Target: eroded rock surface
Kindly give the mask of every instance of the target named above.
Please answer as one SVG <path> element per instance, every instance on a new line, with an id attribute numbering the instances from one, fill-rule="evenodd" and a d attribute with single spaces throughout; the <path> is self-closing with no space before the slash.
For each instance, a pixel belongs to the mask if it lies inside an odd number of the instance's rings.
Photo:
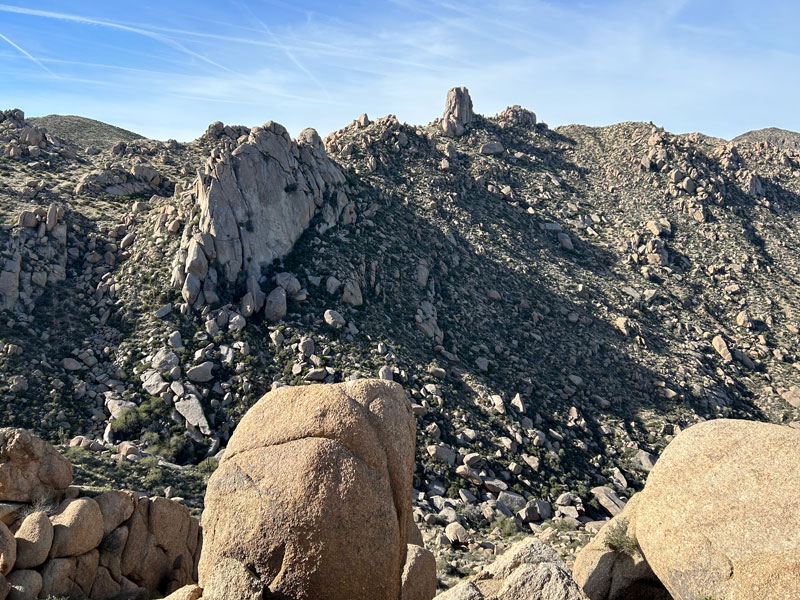
<path id="1" fill-rule="evenodd" d="M 270 594 L 295 599 L 397 600 L 400 592 L 408 532 L 415 427 L 409 403 L 400 385 L 378 380 L 361 380 L 343 384 L 278 389 L 264 396 L 243 418 L 231 439 L 219 467 L 209 481 L 203 518 L 204 548 L 200 564 L 200 586 L 206 585 L 220 560 L 235 559 L 247 566 Z"/>

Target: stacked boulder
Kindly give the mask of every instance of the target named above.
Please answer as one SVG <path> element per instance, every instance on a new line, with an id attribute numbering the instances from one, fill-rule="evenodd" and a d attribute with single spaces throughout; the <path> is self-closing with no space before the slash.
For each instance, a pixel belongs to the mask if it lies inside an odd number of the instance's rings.
<path id="1" fill-rule="evenodd" d="M 449 90 L 447 94 L 446 104 L 441 124 L 444 134 L 455 138 L 462 135 L 467 131 L 465 126 L 473 121 L 474 117 L 472 101 L 467 87 L 456 87 Z"/>
<path id="2" fill-rule="evenodd" d="M 41 206 L 31 210 L 23 210 L 18 214 L 16 235 L 12 235 L 7 238 L 0 253 L 6 258 L 0 260 L 0 309 L 13 309 L 18 302 L 28 310 L 32 309 L 34 303 L 43 293 L 48 282 L 58 282 L 66 279 L 67 252 L 67 225 L 64 220 L 65 210 L 63 205 L 52 203 L 47 207 Z"/>
<path id="3" fill-rule="evenodd" d="M 196 580 L 200 546 L 199 524 L 185 506 L 163 498 L 139 498 L 135 493 L 124 491 L 109 491 L 94 497 L 78 497 L 80 491 L 72 486 L 72 466 L 56 449 L 25 429 L 3 428 L 0 432 L 0 599 L 23 600 L 56 596 L 83 597 L 100 600 L 168 593 Z"/>
<path id="4" fill-rule="evenodd" d="M 139 163 L 134 165 L 129 169 L 122 164 L 115 164 L 106 169 L 91 171 L 82 176 L 75 189 L 75 195 L 103 192 L 115 196 L 128 196 L 147 193 L 154 194 L 171 194 L 175 184 L 164 178 L 154 167 L 144 163 Z"/>
<path id="5" fill-rule="evenodd" d="M 348 200 L 339 188 L 345 181 L 343 173 L 328 158 L 319 135 L 312 129 L 303 130 L 294 142 L 285 129 L 277 123 L 269 122 L 263 127 L 255 127 L 239 139 L 239 144 L 231 151 L 215 148 L 203 174 L 198 174 L 193 194 L 199 219 L 196 225 L 187 226 L 183 232 L 181 248 L 176 257 L 172 275 L 172 285 L 181 291 L 186 303 L 197 306 L 214 303 L 218 300 L 217 287 L 243 282 L 252 298 L 253 309 L 257 311 L 264 305 L 265 296 L 260 287 L 263 270 L 269 268 L 274 260 L 287 254 L 319 209 L 328 225 L 335 224 Z"/>
<path id="6" fill-rule="evenodd" d="M 199 567 L 199 581 L 204 599 L 223 600 L 276 597 L 294 600 L 326 599 L 341 600 L 431 600 L 436 590 L 435 559 L 425 548 L 411 516 L 412 475 L 414 466 L 415 420 L 401 385 L 381 380 L 359 380 L 341 384 L 280 388 L 264 396 L 243 418 L 230 441 L 218 468 L 208 483 L 203 519 L 204 547 Z M 200 589 L 187 587 L 172 598 L 196 598 Z"/>
<path id="7" fill-rule="evenodd" d="M 73 159 L 77 156 L 74 147 L 51 135 L 44 129 L 26 121 L 24 113 L 21 109 L 12 109 L 4 111 L 0 110 L 0 156 L 20 160 L 35 162 L 46 160 L 50 161 L 60 158 Z"/>
<path id="8" fill-rule="evenodd" d="M 789 427 L 744 420 L 719 419 L 695 425 L 680 433 L 666 448 L 648 476 L 644 490 L 632 497 L 621 514 L 613 518 L 577 556 L 573 573 L 576 581 L 591 600 L 612 600 L 636 597 L 693 600 L 700 598 L 724 598 L 730 600 L 774 600 L 800 597 L 800 500 L 797 496 L 800 431 Z"/>

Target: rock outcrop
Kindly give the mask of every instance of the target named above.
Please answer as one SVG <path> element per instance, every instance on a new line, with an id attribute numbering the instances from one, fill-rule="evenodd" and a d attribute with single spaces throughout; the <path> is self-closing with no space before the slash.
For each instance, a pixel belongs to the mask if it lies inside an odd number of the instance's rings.
<path id="1" fill-rule="evenodd" d="M 27 430 L 7 427 L 0 429 L 0 501 L 25 502 L 57 499 L 61 497 L 72 482 L 72 465 L 57 450 Z"/>
<path id="2" fill-rule="evenodd" d="M 577 557 L 573 569 L 573 576 L 576 583 L 590 600 L 625 600 L 631 598 L 646 598 L 650 600 L 671 600 L 669 594 L 653 572 L 635 541 L 635 534 L 637 519 L 636 509 L 641 495 L 634 495 L 626 505 L 622 512 L 609 521 L 581 551 Z"/>
<path id="3" fill-rule="evenodd" d="M 77 497 L 81 490 L 72 486 L 72 466 L 53 447 L 26 430 L 5 428 L 0 431 L 0 501 L 6 509 L 0 523 L 0 580 L 11 598 L 70 596 L 102 600 L 119 597 L 135 597 L 152 593 L 165 594 L 197 581 L 197 565 L 201 543 L 199 522 L 190 515 L 187 507 L 165 498 L 141 498 L 132 492 L 109 491 L 94 497 Z M 0 597 L 6 595 L 0 586 Z"/>
<path id="4" fill-rule="evenodd" d="M 564 564 L 554 551 L 535 538 L 527 538 L 513 546 L 494 562 L 486 567 L 472 579 L 461 583 L 436 597 L 439 600 L 528 600 L 534 598 L 540 600 L 584 600 L 585 598 L 570 576 Z"/>
<path id="5" fill-rule="evenodd" d="M 754 599 L 767 600 L 800 597 L 800 582 L 797 577 L 800 534 L 797 465 L 799 459 L 800 433 L 796 429 L 751 421 L 718 419 L 693 426 L 680 434 L 666 448 L 649 474 L 644 490 L 631 499 L 623 512 L 606 525 L 591 544 L 582 550 L 575 563 L 575 578 L 592 600 L 627 598 L 632 588 L 655 575 L 675 600 L 694 600 L 698 598 Z M 621 522 L 632 554 L 626 559 L 613 551 Z M 630 586 L 620 576 L 625 562 Z"/>
<path id="6" fill-rule="evenodd" d="M 223 560 L 236 559 L 259 581 L 267 595 L 296 600 L 323 598 L 334 600 L 398 600 L 400 593 L 408 540 L 415 427 L 410 405 L 400 385 L 380 380 L 357 380 L 350 383 L 276 389 L 262 398 L 243 418 L 229 443 L 219 467 L 209 481 L 203 518 L 204 548 L 199 569 L 201 587 L 217 580 L 215 569 Z M 420 564 L 409 568 L 430 575 L 416 549 L 411 555 Z M 409 599 L 425 597 L 409 593 Z M 234 597 L 214 595 L 219 600 Z"/>
<path id="7" fill-rule="evenodd" d="M 465 126 L 472 122 L 474 118 L 472 101 L 467 88 L 462 86 L 453 88 L 448 91 L 445 108 L 442 120 L 442 129 L 446 135 L 456 137 L 463 135 L 466 131 Z"/>
<path id="8" fill-rule="evenodd" d="M 328 159 L 320 137 L 313 129 L 305 129 L 294 142 L 281 125 L 270 121 L 263 127 L 255 127 L 245 135 L 232 151 L 216 150 L 208 160 L 203 174 L 198 173 L 194 193 L 200 218 L 198 226 L 184 228 L 182 250 L 178 255 L 173 275 L 173 285 L 183 291 L 184 299 L 191 304 L 214 303 L 217 299 L 217 285 L 231 285 L 241 278 L 254 296 L 262 295 L 254 309 L 258 311 L 264 300 L 259 285 L 262 274 L 274 261 L 288 253 L 318 210 L 323 208 L 323 219 L 329 226 L 335 224 L 342 209 L 349 201 L 340 189 L 345 177 L 337 166 Z M 210 128 L 206 135 L 212 138 L 224 135 L 224 129 Z"/>

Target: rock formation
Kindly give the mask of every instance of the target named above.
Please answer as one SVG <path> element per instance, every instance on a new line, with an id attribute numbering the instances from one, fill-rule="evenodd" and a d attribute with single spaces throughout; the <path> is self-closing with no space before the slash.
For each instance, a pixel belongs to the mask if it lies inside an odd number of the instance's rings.
<path id="1" fill-rule="evenodd" d="M 493 563 L 484 568 L 473 578 L 458 585 L 435 597 L 440 600 L 584 600 L 584 596 L 572 580 L 564 564 L 554 551 L 535 538 L 529 538 L 516 544 L 509 549 Z"/>
<path id="2" fill-rule="evenodd" d="M 620 565 L 625 563 L 630 586 L 639 585 L 654 574 L 675 600 L 710 598 L 775 600 L 800 596 L 800 582 L 797 578 L 799 535 L 796 465 L 799 459 L 800 433 L 796 429 L 770 424 L 739 420 L 719 419 L 695 425 L 678 435 L 664 451 L 650 473 L 643 491 L 633 497 L 621 514 L 604 527 L 592 543 L 581 552 L 575 564 L 575 578 L 592 600 L 624 598 L 626 583 L 620 577 Z M 631 556 L 622 559 L 614 556 L 613 530 L 621 523 L 631 546 Z"/>
<path id="3" fill-rule="evenodd" d="M 462 86 L 453 88 L 448 91 L 447 95 L 445 108 L 442 120 L 442 128 L 445 134 L 449 136 L 456 137 L 463 135 L 466 130 L 465 126 L 472 122 L 474 117 L 472 101 L 467 88 Z"/>
<path id="4" fill-rule="evenodd" d="M 51 446 L 26 430 L 6 428 L 0 430 L 0 504 L 3 508 L 0 520 L 0 596 L 20 599 L 47 598 L 53 596 L 70 596 L 104 600 L 124 595 L 132 597 L 148 593 L 168 593 L 196 581 L 201 540 L 198 521 L 190 516 L 188 508 L 165 498 L 140 497 L 132 492 L 108 491 L 93 497 L 78 497 L 80 489 L 72 487 L 72 466 Z"/>
<path id="5" fill-rule="evenodd" d="M 229 286 L 241 279 L 246 280 L 254 310 L 259 310 L 265 300 L 258 283 L 274 260 L 288 253 L 318 210 L 323 209 L 323 220 L 327 226 L 335 224 L 347 200 L 340 188 L 344 181 L 343 173 L 327 157 L 320 138 L 314 129 L 305 129 L 294 142 L 280 124 L 269 122 L 262 128 L 258 126 L 239 138 L 240 143 L 231 151 L 216 152 L 208 159 L 204 174 L 198 173 L 194 192 L 199 213 L 198 226 L 184 228 L 182 248 L 173 272 L 173 285 L 183 291 L 184 299 L 191 304 L 215 303 L 217 285 Z M 224 132 L 210 127 L 207 136 L 215 138 Z"/>
<path id="6" fill-rule="evenodd" d="M 410 406 L 400 385 L 378 380 L 360 380 L 343 384 L 279 389 L 264 396 L 242 419 L 219 466 L 209 481 L 203 518 L 204 546 L 199 569 L 201 587 L 223 576 L 216 572 L 233 559 L 269 594 L 296 600 L 323 598 L 334 600 L 398 600 L 407 556 L 415 563 L 407 569 L 431 577 L 423 548 L 407 554 L 415 428 Z M 418 600 L 425 596 L 409 591 L 408 597 Z M 218 600 L 233 600 L 233 595 L 213 596 Z M 426 583 L 414 581 L 414 585 L 426 588 Z"/>
<path id="7" fill-rule="evenodd" d="M 51 446 L 27 430 L 7 427 L 0 429 L 0 501 L 31 502 L 42 500 L 60 499 L 72 482 L 72 465 Z"/>

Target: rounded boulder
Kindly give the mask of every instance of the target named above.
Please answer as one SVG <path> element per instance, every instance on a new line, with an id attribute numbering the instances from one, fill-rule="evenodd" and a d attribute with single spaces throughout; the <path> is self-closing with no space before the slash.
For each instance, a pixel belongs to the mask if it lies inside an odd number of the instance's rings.
<path id="1" fill-rule="evenodd" d="M 414 459 L 415 423 L 409 402 L 400 384 L 377 380 L 360 380 L 347 383 L 280 388 L 266 395 L 247 412 L 231 438 L 221 463 L 208 482 L 203 519 L 203 549 L 199 566 L 199 583 L 203 588 L 222 559 L 236 559 L 257 576 L 266 594 L 302 600 L 325 598 L 329 600 L 396 600 L 400 595 L 402 573 L 405 561 Z"/>
<path id="2" fill-rule="evenodd" d="M 50 553 L 51 558 L 65 557 L 81 555 L 97 547 L 100 543 L 103 537 L 104 528 L 103 515 L 96 501 L 90 498 L 67 499 L 61 504 L 51 520 L 53 525 L 53 541 Z"/>
<path id="3" fill-rule="evenodd" d="M 59 453 L 54 447 L 27 430 L 7 427 L 0 429 L 0 501 L 23 502 L 33 502 L 46 498 L 53 498 L 62 495 L 72 482 L 73 471 L 70 462 Z"/>
<path id="4" fill-rule="evenodd" d="M 647 562 L 675 600 L 691 600 L 708 597 L 736 600 L 781 600 L 800 596 L 800 496 L 797 492 L 800 487 L 800 431 L 779 425 L 744 420 L 718 419 L 694 425 L 680 433 L 665 449 L 649 475 L 638 502 L 635 537 Z"/>
<path id="5" fill-rule="evenodd" d="M 16 533 L 17 552 L 16 569 L 31 569 L 44 563 L 48 556 L 52 545 L 54 531 L 52 523 L 45 513 L 41 511 L 31 513 L 25 517 Z"/>

